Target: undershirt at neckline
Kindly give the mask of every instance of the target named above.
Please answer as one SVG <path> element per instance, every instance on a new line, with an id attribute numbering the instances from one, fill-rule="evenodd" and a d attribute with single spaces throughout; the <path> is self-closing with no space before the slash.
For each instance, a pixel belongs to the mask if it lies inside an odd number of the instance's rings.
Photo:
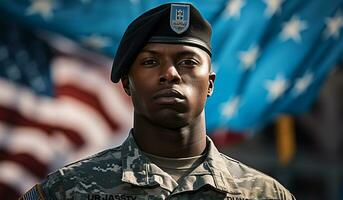
<path id="1" fill-rule="evenodd" d="M 142 153 L 147 156 L 150 160 L 160 168 L 167 173 L 177 182 L 181 181 L 181 178 L 185 176 L 195 169 L 198 166 L 205 160 L 206 156 L 206 154 L 195 156 L 183 158 L 171 158 L 158 156 L 144 152 Z"/>

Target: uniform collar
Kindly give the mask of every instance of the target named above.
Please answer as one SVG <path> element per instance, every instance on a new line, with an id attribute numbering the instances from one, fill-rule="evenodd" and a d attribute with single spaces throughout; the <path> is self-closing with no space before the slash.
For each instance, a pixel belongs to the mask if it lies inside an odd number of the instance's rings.
<path id="1" fill-rule="evenodd" d="M 170 176 L 153 163 L 144 155 L 138 147 L 135 141 L 131 130 L 129 135 L 125 142 L 123 143 L 121 152 L 122 154 L 122 166 L 123 172 L 122 177 L 122 181 L 140 186 L 151 186 L 158 185 L 163 188 L 174 194 L 199 189 L 204 186 L 209 186 L 220 192 L 234 194 L 240 194 L 238 187 L 229 171 L 224 159 L 220 152 L 217 149 L 211 139 L 207 135 L 207 156 L 204 162 L 201 164 L 182 180 L 185 180 L 178 185 Z"/>
<path id="2" fill-rule="evenodd" d="M 142 152 L 138 147 L 132 134 L 132 130 L 131 130 L 127 139 L 123 142 L 121 151 L 122 157 L 122 181 L 133 184 L 139 186 L 150 186 L 159 185 L 163 188 L 171 192 L 176 188 L 178 184 L 166 173 L 149 160 L 149 158 L 145 156 Z"/>

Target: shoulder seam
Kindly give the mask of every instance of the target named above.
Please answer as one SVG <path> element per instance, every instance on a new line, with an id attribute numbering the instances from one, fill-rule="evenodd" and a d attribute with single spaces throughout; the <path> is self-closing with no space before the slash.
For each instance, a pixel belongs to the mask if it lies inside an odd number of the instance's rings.
<path id="1" fill-rule="evenodd" d="M 221 156 L 228 160 L 241 164 L 241 162 L 230 157 L 222 153 L 220 153 Z"/>

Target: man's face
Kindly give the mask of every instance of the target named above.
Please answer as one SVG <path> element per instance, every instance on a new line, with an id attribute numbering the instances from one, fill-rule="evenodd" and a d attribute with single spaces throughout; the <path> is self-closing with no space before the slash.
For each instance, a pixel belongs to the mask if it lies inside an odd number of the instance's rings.
<path id="1" fill-rule="evenodd" d="M 135 114 L 145 118 L 153 123 L 166 128 L 179 128 L 188 125 L 198 118 L 203 112 L 207 96 L 212 94 L 215 75 L 211 70 L 211 63 L 209 55 L 204 51 L 199 48 L 185 45 L 176 44 L 148 43 L 141 51 L 132 65 L 128 74 L 121 79 L 125 90 L 132 98 Z"/>

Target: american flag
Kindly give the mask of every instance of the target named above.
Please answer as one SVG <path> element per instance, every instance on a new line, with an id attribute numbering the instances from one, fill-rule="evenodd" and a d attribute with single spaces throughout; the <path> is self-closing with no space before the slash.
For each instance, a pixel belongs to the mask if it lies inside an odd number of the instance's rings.
<path id="1" fill-rule="evenodd" d="M 19 194 L 23 193 L 43 178 L 50 172 L 67 163 L 97 152 L 102 149 L 119 145 L 123 141 L 132 125 L 132 108 L 130 100 L 122 90 L 119 84 L 111 84 L 109 80 L 110 68 L 100 66 L 83 61 L 77 58 L 61 54 L 50 55 L 48 47 L 40 40 L 25 30 L 3 24 L 7 29 L 3 29 L 0 45 L 0 126 L 0 199 L 17 199 Z"/>
<path id="2" fill-rule="evenodd" d="M 128 1 L 114 0 L 110 1 L 74 0 L 24 0 L 20 1 L 4 0 L 0 3 L 1 26 L 0 65 L 0 199 L 13 199 L 36 183 L 49 172 L 65 163 L 101 149 L 121 143 L 131 125 L 132 107 L 119 85 L 109 84 L 110 58 L 106 64 L 91 64 L 90 60 L 97 60 L 81 54 L 79 50 L 50 40 L 42 30 L 69 38 L 78 45 L 106 56 L 112 57 L 126 26 L 137 16 L 148 9 L 168 1 L 132 0 Z M 343 0 L 314 0 L 310 1 L 288 0 L 190 0 L 211 23 L 213 30 L 212 46 L 213 50 L 213 66 L 217 75 L 214 94 L 209 99 L 206 106 L 207 125 L 210 136 L 221 139 L 227 136 L 226 132 L 235 131 L 239 133 L 255 133 L 282 113 L 298 114 L 306 111 L 313 101 L 327 75 L 343 57 Z M 41 41 L 42 37 L 58 50 L 68 55 L 54 52 Z M 75 54 L 88 60 L 76 58 L 68 54 Z M 35 35 L 39 32 L 39 40 Z"/>
<path id="3" fill-rule="evenodd" d="M 232 129 L 239 132 L 253 132 L 261 128 L 282 113 L 289 113 L 296 114 L 306 111 L 311 104 L 319 89 L 328 74 L 342 58 L 343 52 L 343 39 L 342 35 L 343 19 L 343 0 L 315 0 L 309 1 L 283 0 L 190 0 L 186 2 L 193 3 L 210 22 L 213 29 L 212 47 L 213 51 L 213 66 L 217 73 L 216 90 L 207 103 L 207 126 L 210 132 L 220 129 Z M 18 23 L 34 29 L 44 29 L 64 35 L 83 46 L 110 56 L 114 54 L 124 30 L 131 21 L 140 14 L 148 9 L 163 3 L 170 2 L 162 0 L 157 1 L 139 0 L 122 1 L 118 0 L 107 1 L 77 0 L 72 1 L 42 0 L 29 0 L 17 1 L 5 0 L 0 3 L 0 11 L 4 17 L 10 17 Z M 183 0 L 176 0 L 172 2 L 184 2 Z"/>

